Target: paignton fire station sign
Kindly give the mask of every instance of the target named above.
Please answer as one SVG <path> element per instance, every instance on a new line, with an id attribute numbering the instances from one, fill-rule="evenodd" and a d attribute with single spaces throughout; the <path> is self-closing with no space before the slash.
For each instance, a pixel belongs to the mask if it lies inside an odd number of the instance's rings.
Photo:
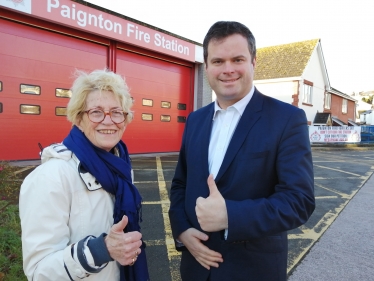
<path id="1" fill-rule="evenodd" d="M 121 18 L 86 6 L 69 0 L 0 0 L 0 6 L 9 8 L 21 12 L 53 22 L 89 32 L 141 47 L 184 59 L 190 61 L 195 62 L 195 45 L 189 42 L 132 22 Z M 0 15 L 2 8 L 0 7 Z"/>

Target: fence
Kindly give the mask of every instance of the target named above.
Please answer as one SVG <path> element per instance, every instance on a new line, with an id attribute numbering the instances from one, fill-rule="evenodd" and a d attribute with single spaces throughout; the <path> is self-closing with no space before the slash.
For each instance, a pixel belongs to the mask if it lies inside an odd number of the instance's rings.
<path id="1" fill-rule="evenodd" d="M 361 126 L 361 132 L 365 132 L 374 133 L 374 125 L 372 126 Z"/>

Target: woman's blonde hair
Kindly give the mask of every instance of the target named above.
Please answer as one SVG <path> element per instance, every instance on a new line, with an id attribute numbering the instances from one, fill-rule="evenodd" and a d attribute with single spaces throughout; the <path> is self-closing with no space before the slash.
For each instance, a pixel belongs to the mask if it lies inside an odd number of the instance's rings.
<path id="1" fill-rule="evenodd" d="M 120 75 L 108 70 L 95 70 L 90 73 L 78 70 L 75 73 L 76 78 L 71 88 L 72 96 L 67 106 L 67 119 L 74 124 L 77 124 L 81 120 L 83 111 L 86 111 L 86 101 L 88 94 L 95 90 L 112 92 L 115 96 L 119 98 L 120 103 L 123 110 L 128 113 L 126 120 L 126 124 L 130 123 L 133 118 L 133 112 L 129 110 L 133 104 L 132 98 L 129 93 L 129 89 L 124 79 Z"/>

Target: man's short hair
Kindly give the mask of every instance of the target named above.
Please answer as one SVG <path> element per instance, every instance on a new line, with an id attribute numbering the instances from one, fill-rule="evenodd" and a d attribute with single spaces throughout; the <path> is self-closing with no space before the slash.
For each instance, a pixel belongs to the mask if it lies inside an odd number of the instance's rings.
<path id="1" fill-rule="evenodd" d="M 211 41 L 217 41 L 222 40 L 231 35 L 238 34 L 242 35 L 243 37 L 247 39 L 248 43 L 248 48 L 251 55 L 252 61 L 256 58 L 256 44 L 255 39 L 251 31 L 244 25 L 238 22 L 232 21 L 218 21 L 210 27 L 204 39 L 203 44 L 204 60 L 207 64 L 208 50 L 208 46 Z"/>

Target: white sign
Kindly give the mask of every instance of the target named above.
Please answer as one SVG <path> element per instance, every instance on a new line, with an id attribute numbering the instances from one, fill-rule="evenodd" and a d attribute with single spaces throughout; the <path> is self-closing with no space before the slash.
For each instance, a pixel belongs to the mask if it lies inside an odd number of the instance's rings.
<path id="1" fill-rule="evenodd" d="M 361 142 L 361 127 L 357 126 L 309 126 L 309 134 L 310 142 Z"/>
<path id="2" fill-rule="evenodd" d="M 116 40 L 138 46 L 184 59 L 195 63 L 195 44 L 147 27 L 113 15 L 70 0 L 0 0 L 0 7 L 6 7 L 21 12 L 28 13 L 35 17 L 40 18 L 63 25 L 79 29 L 106 37 L 114 38 Z"/>
<path id="3" fill-rule="evenodd" d="M 31 14 L 31 0 L 0 0 L 0 6 L 2 6 L 17 10 L 21 12 Z"/>

